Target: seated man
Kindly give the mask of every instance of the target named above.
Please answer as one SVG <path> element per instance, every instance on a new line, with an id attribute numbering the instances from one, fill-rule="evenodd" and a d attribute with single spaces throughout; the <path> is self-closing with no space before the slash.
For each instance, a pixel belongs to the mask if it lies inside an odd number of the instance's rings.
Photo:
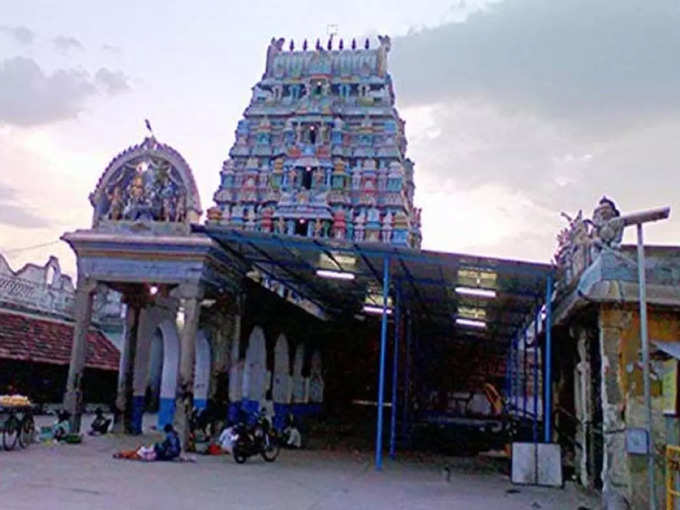
<path id="1" fill-rule="evenodd" d="M 166 439 L 161 443 L 155 443 L 154 448 L 156 455 L 156 460 L 172 460 L 180 456 L 181 448 L 181 443 L 178 435 L 171 424 L 165 424 L 164 431 L 166 434 Z"/>
<path id="2" fill-rule="evenodd" d="M 59 440 L 64 439 L 70 432 L 70 424 L 69 420 L 71 416 L 69 412 L 64 410 L 58 412 L 57 416 L 57 420 L 53 428 L 53 435 L 54 439 Z"/>
<path id="3" fill-rule="evenodd" d="M 90 435 L 94 435 L 105 434 L 107 433 L 112 420 L 104 418 L 103 412 L 101 408 L 97 408 L 95 411 L 95 418 L 91 425 Z"/>

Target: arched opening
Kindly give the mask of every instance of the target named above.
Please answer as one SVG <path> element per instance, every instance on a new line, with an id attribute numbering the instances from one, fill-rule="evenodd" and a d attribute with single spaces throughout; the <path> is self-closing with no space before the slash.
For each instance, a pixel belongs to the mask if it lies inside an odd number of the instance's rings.
<path id="1" fill-rule="evenodd" d="M 158 330 L 162 339 L 162 364 L 160 384 L 160 394 L 158 410 L 158 427 L 161 428 L 167 424 L 173 422 L 175 407 L 175 401 L 179 360 L 179 338 L 176 325 L 172 320 L 165 320 L 158 326 Z"/>
<path id="2" fill-rule="evenodd" d="M 210 344 L 204 330 L 199 330 L 196 337 L 195 369 L 194 376 L 194 407 L 197 409 L 205 409 L 207 405 L 207 400 L 209 391 L 209 387 L 211 367 L 211 351 Z"/>
<path id="3" fill-rule="evenodd" d="M 274 363 L 273 386 L 272 396 L 275 403 L 290 404 L 291 394 L 290 359 L 288 342 L 284 334 L 280 334 L 277 340 L 274 351 Z"/>
<path id="4" fill-rule="evenodd" d="M 295 403 L 306 403 L 306 387 L 305 380 L 302 374 L 305 354 L 304 343 L 297 344 L 295 355 L 293 369 L 292 400 Z"/>
<path id="5" fill-rule="evenodd" d="M 266 359 L 266 341 L 264 333 L 261 327 L 255 326 L 250 335 L 246 352 L 242 389 L 243 397 L 243 407 L 246 412 L 253 414 L 259 409 L 259 403 L 265 397 L 265 393 L 269 385 L 267 380 Z"/>
<path id="6" fill-rule="evenodd" d="M 324 389 L 324 385 L 322 369 L 322 362 L 320 353 L 317 349 L 312 356 L 310 364 L 309 395 L 309 403 L 319 404 L 323 402 Z"/>
<path id="7" fill-rule="evenodd" d="M 148 378 L 145 407 L 146 411 L 156 413 L 159 411 L 160 396 L 164 353 L 163 344 L 163 339 L 161 331 L 157 328 L 154 332 L 150 347 Z"/>

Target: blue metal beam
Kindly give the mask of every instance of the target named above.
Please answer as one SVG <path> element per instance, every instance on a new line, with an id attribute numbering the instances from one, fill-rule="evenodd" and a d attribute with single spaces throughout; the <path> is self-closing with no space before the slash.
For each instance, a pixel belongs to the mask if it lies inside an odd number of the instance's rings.
<path id="1" fill-rule="evenodd" d="M 552 365 L 552 297 L 553 277 L 551 272 L 547 277 L 546 286 L 546 299 L 545 306 L 546 310 L 545 329 L 545 373 L 544 388 L 545 392 L 544 399 L 544 441 L 549 444 L 552 440 Z"/>
<path id="2" fill-rule="evenodd" d="M 534 351 L 533 382 L 533 441 L 535 445 L 538 441 L 538 399 L 539 385 L 538 376 L 539 378 L 538 365 L 539 361 L 538 354 L 538 330 L 541 317 L 541 308 L 539 305 L 537 308 L 534 324 L 534 339 L 532 343 Z"/>
<path id="3" fill-rule="evenodd" d="M 387 328 L 387 310 L 390 280 L 390 257 L 386 256 L 383 260 L 383 306 L 381 322 L 380 350 L 379 373 L 377 407 L 377 427 L 375 451 L 375 464 L 376 470 L 382 470 L 382 442 L 384 402 L 384 385 L 385 359 Z"/>
<path id="4" fill-rule="evenodd" d="M 402 436 L 405 436 L 407 432 L 410 409 L 410 401 L 411 355 L 412 333 L 412 321 L 410 311 L 406 310 L 405 324 L 406 332 L 406 342 L 405 363 L 404 386 L 403 408 L 402 431 Z"/>
<path id="5" fill-rule="evenodd" d="M 395 304 L 394 327 L 393 357 L 392 378 L 392 398 L 391 417 L 390 440 L 390 449 L 389 454 L 392 459 L 395 459 L 396 447 L 396 428 L 397 406 L 398 369 L 399 348 L 401 329 L 401 293 L 400 284 L 397 285 Z"/>

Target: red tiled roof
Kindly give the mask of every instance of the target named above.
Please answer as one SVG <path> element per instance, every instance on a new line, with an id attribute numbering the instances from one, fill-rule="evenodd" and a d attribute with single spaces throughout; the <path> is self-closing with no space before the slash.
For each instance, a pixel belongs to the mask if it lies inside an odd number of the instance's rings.
<path id="1" fill-rule="evenodd" d="M 73 338 L 73 325 L 40 318 L 10 313 L 0 312 L 0 359 L 41 362 L 62 365 L 69 365 Z M 90 329 L 87 336 L 86 367 L 108 370 L 118 370 L 119 364 L 119 353 L 115 346 L 99 331 Z"/>

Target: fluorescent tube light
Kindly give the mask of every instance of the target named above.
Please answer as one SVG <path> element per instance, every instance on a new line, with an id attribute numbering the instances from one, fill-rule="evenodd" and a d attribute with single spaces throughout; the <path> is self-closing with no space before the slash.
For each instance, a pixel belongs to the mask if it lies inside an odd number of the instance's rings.
<path id="1" fill-rule="evenodd" d="M 457 325 L 465 326 L 482 329 L 486 328 L 486 323 L 481 321 L 474 320 L 461 318 L 457 318 L 455 321 Z"/>
<path id="2" fill-rule="evenodd" d="M 496 291 L 488 289 L 475 288 L 471 287 L 456 287 L 455 291 L 460 294 L 478 297 L 491 298 L 496 298 Z"/>
<path id="3" fill-rule="evenodd" d="M 316 271 L 316 275 L 325 278 L 336 279 L 349 280 L 353 280 L 356 276 L 352 273 L 320 269 Z"/>
<path id="4" fill-rule="evenodd" d="M 378 314 L 379 315 L 383 313 L 383 308 L 378 306 L 366 305 L 365 304 L 361 310 L 365 313 L 374 314 Z M 387 307 L 386 312 L 388 315 L 392 313 L 392 309 L 388 308 Z"/>

